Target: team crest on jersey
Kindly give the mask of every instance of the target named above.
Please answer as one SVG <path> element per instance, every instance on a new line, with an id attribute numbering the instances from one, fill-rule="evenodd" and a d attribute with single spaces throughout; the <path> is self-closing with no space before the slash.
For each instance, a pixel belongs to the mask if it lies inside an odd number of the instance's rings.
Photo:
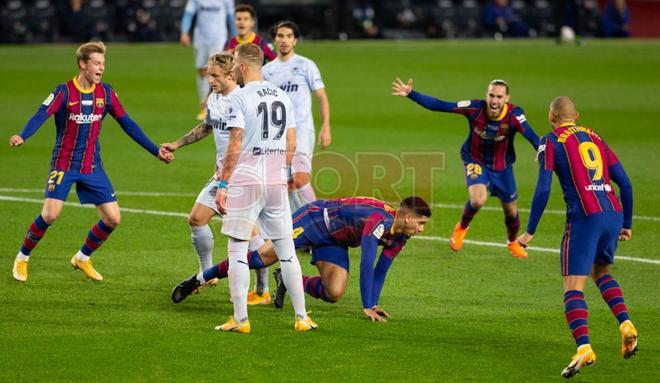
<path id="1" fill-rule="evenodd" d="M 385 228 L 383 224 L 382 223 L 376 227 L 373 231 L 372 234 L 378 239 L 379 239 L 383 236 Z"/>
<path id="2" fill-rule="evenodd" d="M 479 176 L 475 173 L 474 173 L 470 175 L 470 177 L 472 180 L 476 180 L 478 177 Z"/>
<path id="3" fill-rule="evenodd" d="M 54 99 L 54 94 L 52 93 L 43 101 L 42 105 L 49 106 L 52 102 Z"/>
<path id="4" fill-rule="evenodd" d="M 96 103 L 96 107 L 101 108 L 103 108 L 105 105 L 105 99 L 103 98 L 96 98 L 95 105 Z"/>
<path id="5" fill-rule="evenodd" d="M 50 184 L 48 187 L 48 191 L 51 192 L 53 192 L 55 188 L 55 185 L 54 184 Z"/>
<path id="6" fill-rule="evenodd" d="M 469 100 L 458 101 L 457 106 L 460 108 L 464 108 L 470 106 L 471 102 L 470 100 Z"/>
<path id="7" fill-rule="evenodd" d="M 294 66 L 291 70 L 291 74 L 295 76 L 300 74 L 301 72 L 301 68 L 296 66 Z"/>

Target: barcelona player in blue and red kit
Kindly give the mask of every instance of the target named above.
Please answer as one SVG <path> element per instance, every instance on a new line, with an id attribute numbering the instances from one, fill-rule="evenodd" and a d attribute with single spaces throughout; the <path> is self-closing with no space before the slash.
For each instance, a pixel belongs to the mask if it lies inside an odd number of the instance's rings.
<path id="1" fill-rule="evenodd" d="M 113 188 L 104 170 L 100 157 L 99 136 L 103 119 L 108 113 L 113 116 L 128 135 L 145 149 L 165 162 L 173 160 L 171 153 L 157 147 L 143 132 L 125 111 L 112 87 L 100 81 L 105 68 L 105 45 L 100 42 L 82 44 L 77 51 L 79 74 L 73 79 L 59 86 L 49 95 L 35 114 L 27 123 L 20 135 L 14 135 L 9 140 L 11 146 L 20 146 L 39 129 L 50 116 L 54 116 L 56 128 L 56 140 L 45 190 L 44 206 L 41 213 L 30 226 L 14 263 L 13 276 L 17 281 L 26 281 L 29 256 L 50 225 L 58 218 L 71 188 L 75 184 L 80 203 L 94 203 L 101 218 L 91 229 L 81 249 L 71 260 L 72 266 L 83 271 L 88 278 L 99 281 L 103 277 L 91 266 L 90 256 L 108 237 L 119 223 L 120 215 Z"/>
<path id="2" fill-rule="evenodd" d="M 596 357 L 590 346 L 588 321 L 588 311 L 583 292 L 587 278 L 590 274 L 618 322 L 622 340 L 622 357 L 629 358 L 637 352 L 637 332 L 629 317 L 622 292 L 617 282 L 610 274 L 610 266 L 614 261 L 614 254 L 619 240 L 627 240 L 631 238 L 633 196 L 631 184 L 623 167 L 614 153 L 605 142 L 595 131 L 576 124 L 579 117 L 572 99 L 564 96 L 556 98 L 550 105 L 549 119 L 554 131 L 542 137 L 538 152 L 539 174 L 526 233 L 519 238 L 519 242 L 526 246 L 533 237 L 550 195 L 553 170 L 557 175 L 567 207 L 567 221 L 560 252 L 561 273 L 564 280 L 564 298 L 566 319 L 578 348 L 570 363 L 562 372 L 562 376 L 568 378 L 576 374 L 582 367 L 595 363 Z M 611 181 L 619 185 L 621 201 L 615 193 Z"/>
<path id="3" fill-rule="evenodd" d="M 256 11 L 252 5 L 248 4 L 240 4 L 236 6 L 234 13 L 234 22 L 236 27 L 237 35 L 233 36 L 224 46 L 224 50 L 233 52 L 238 45 L 245 44 L 254 44 L 260 47 L 264 55 L 264 64 L 275 59 L 277 56 L 268 40 L 257 34 L 253 30 L 256 18 Z"/>
<path id="4" fill-rule="evenodd" d="M 450 239 L 450 248 L 456 252 L 461 249 L 471 221 L 480 208 L 486 203 L 488 192 L 500 199 L 504 211 L 509 250 L 514 257 L 523 258 L 527 256 L 525 249 L 516 241 L 520 225 L 517 204 L 518 195 L 512 167 L 515 161 L 514 138 L 516 133 L 522 134 L 536 149 L 538 145 L 538 137 L 529 124 L 521 107 L 509 103 L 509 86 L 504 80 L 493 80 L 489 84 L 485 100 L 468 100 L 456 102 L 443 101 L 414 91 L 412 79 L 406 85 L 398 77 L 393 84 L 393 95 L 407 97 L 428 109 L 436 111 L 460 114 L 468 118 L 469 134 L 461 149 L 461 157 L 464 163 L 466 182 L 469 194 L 461 219 L 455 226 Z"/>
<path id="5" fill-rule="evenodd" d="M 427 203 L 419 197 L 408 197 L 403 200 L 399 209 L 395 209 L 380 200 L 364 197 L 355 197 L 313 202 L 302 207 L 293 214 L 293 233 L 296 250 L 311 249 L 312 255 L 311 261 L 319 270 L 320 276 L 303 276 L 304 290 L 313 297 L 334 303 L 342 297 L 347 287 L 350 267 L 348 248 L 361 247 L 360 274 L 360 289 L 364 314 L 374 321 L 385 321 L 389 314 L 377 305 L 387 273 L 393 261 L 403 248 L 409 238 L 421 232 L 431 215 L 431 211 Z M 227 260 L 180 283 L 173 291 L 172 298 L 175 303 L 180 302 L 202 284 L 214 278 L 226 278 L 228 265 Z M 259 249 L 250 253 L 248 257 L 249 266 L 256 269 L 269 266 L 278 261 L 272 245 L 267 243 Z M 281 308 L 286 290 L 276 270 L 277 291 L 274 302 L 276 307 Z M 383 249 L 377 258 L 379 245 Z"/>

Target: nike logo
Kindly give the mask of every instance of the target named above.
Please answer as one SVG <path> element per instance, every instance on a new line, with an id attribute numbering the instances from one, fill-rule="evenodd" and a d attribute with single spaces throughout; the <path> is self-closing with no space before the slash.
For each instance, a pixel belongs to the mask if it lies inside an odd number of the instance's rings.
<path id="1" fill-rule="evenodd" d="M 113 193 L 112 192 L 111 197 L 115 197 L 116 193 L 117 192 Z"/>
<path id="2" fill-rule="evenodd" d="M 78 104 L 79 101 L 74 101 L 76 102 L 70 102 L 69 101 L 68 106 L 72 106 Z"/>

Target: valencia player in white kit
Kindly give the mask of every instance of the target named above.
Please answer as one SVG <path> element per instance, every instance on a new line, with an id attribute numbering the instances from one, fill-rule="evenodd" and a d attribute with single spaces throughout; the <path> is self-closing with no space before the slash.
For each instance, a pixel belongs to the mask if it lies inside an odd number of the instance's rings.
<path id="1" fill-rule="evenodd" d="M 227 117 L 230 136 L 216 195 L 219 212 L 225 214 L 222 233 L 228 236 L 228 277 L 234 312 L 227 322 L 216 327 L 217 330 L 247 333 L 251 331 L 247 310 L 247 298 L 250 280 L 247 256 L 248 245 L 254 225 L 258 223 L 263 237 L 271 240 L 280 260 L 284 282 L 289 292 L 296 316 L 294 327 L 296 331 L 306 331 L 319 328 L 306 313 L 301 267 L 296 255 L 292 235 L 291 212 L 287 196 L 286 171 L 288 160 L 295 150 L 296 143 L 293 107 L 287 94 L 276 86 L 262 79 L 261 72 L 263 53 L 254 43 L 238 46 L 235 53 L 237 81 L 245 86 L 233 95 Z"/>

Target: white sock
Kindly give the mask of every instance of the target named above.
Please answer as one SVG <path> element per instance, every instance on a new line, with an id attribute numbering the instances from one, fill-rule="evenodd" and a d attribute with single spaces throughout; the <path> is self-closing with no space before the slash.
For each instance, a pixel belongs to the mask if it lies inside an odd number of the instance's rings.
<path id="1" fill-rule="evenodd" d="M 16 257 L 17 260 L 28 262 L 30 257 L 29 255 L 26 255 L 19 251 Z"/>
<path id="2" fill-rule="evenodd" d="M 229 262 L 228 269 L 228 278 L 230 291 L 234 309 L 234 319 L 238 321 L 242 321 L 246 320 L 248 316 L 247 309 L 247 298 L 250 281 L 250 276 L 249 267 L 247 259 L 247 255 L 248 241 L 244 241 L 229 237 L 228 244 L 228 258 Z"/>
<path id="3" fill-rule="evenodd" d="M 310 203 L 316 201 L 316 196 L 314 191 L 310 183 L 308 183 L 303 186 L 296 190 L 296 191 L 299 195 L 300 200 L 303 205 L 309 204 Z"/>
<path id="4" fill-rule="evenodd" d="M 209 268 L 213 265 L 212 258 L 212 252 L 214 245 L 214 239 L 212 231 L 208 225 L 202 226 L 191 226 L 191 237 L 193 246 L 199 259 L 200 271 L 203 271 Z"/>
<path id="5" fill-rule="evenodd" d="M 282 277 L 293 306 L 296 316 L 303 319 L 307 317 L 304 292 L 302 281 L 302 273 L 300 264 L 296 255 L 293 239 L 289 237 L 275 240 L 272 240 L 276 253 L 280 261 L 280 265 L 282 272 Z"/>
<path id="6" fill-rule="evenodd" d="M 255 269 L 255 282 L 254 289 L 258 294 L 262 294 L 269 291 L 268 279 L 268 275 L 269 271 L 268 267 L 265 267 L 261 269 Z M 260 248 L 266 243 L 261 236 L 258 234 L 251 237 L 250 242 L 248 248 L 248 252 L 251 252 Z"/>
<path id="7" fill-rule="evenodd" d="M 292 191 L 289 191 L 288 194 L 291 212 L 293 213 L 294 212 L 303 205 L 300 199 L 299 194 L 296 189 Z"/>
<path id="8" fill-rule="evenodd" d="M 203 271 L 201 272 L 199 272 L 196 276 L 197 281 L 201 283 L 199 284 L 205 284 L 206 282 L 206 281 L 203 276 Z"/>
<path id="9" fill-rule="evenodd" d="M 200 103 L 204 101 L 208 95 L 210 91 L 210 85 L 207 80 L 206 77 L 203 77 L 197 76 L 196 80 L 197 82 L 197 91 L 200 102 Z"/>
<path id="10" fill-rule="evenodd" d="M 79 250 L 76 254 L 76 258 L 80 261 L 87 262 L 85 261 L 89 261 L 90 258 L 91 257 L 84 254 L 80 251 Z"/>

